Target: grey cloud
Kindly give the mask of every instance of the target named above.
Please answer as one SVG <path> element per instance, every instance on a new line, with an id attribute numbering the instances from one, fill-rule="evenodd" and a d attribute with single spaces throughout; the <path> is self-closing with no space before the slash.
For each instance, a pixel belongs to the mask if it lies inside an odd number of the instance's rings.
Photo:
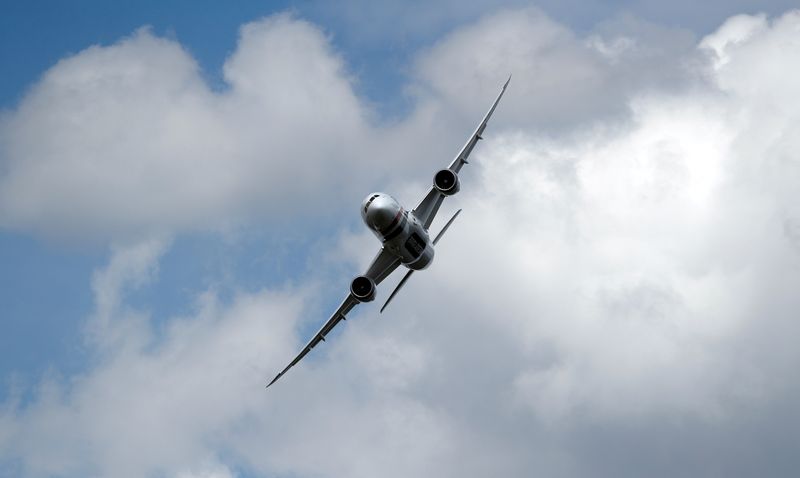
<path id="1" fill-rule="evenodd" d="M 212 291 L 199 297 L 196 309 L 171 320 L 163 336 L 148 341 L 148 330 L 133 336 L 83 376 L 45 381 L 29 404 L 7 403 L 0 415 L 0 447 L 6 460 L 19 460 L 28 474 L 175 474 L 208 470 L 230 475 L 237 465 L 263 475 L 334 476 L 644 476 L 792 476 L 798 465 L 797 363 L 799 256 L 791 240 L 798 211 L 795 153 L 798 105 L 785 99 L 796 97 L 797 13 L 776 18 L 738 16 L 704 39 L 689 56 L 700 63 L 701 82 L 665 90 L 655 76 L 624 97 L 630 110 L 624 125 L 596 124 L 568 135 L 544 137 L 531 131 L 523 114 L 526 98 L 504 103 L 465 174 L 463 193 L 447 203 L 443 218 L 456 206 L 465 210 L 440 244 L 432 270 L 416 275 L 382 317 L 376 317 L 374 305 L 363 306 L 339 331 L 266 394 L 261 380 L 280 368 L 303 341 L 317 287 L 240 294 L 229 304 L 221 304 Z M 161 242 L 119 249 L 94 282 L 99 311 L 103 297 L 124 298 L 124 287 L 152 276 Z M 613 68 L 587 52 L 577 35 L 528 10 L 515 19 L 504 13 L 452 34 L 453 39 L 514 24 L 525 34 L 530 21 L 567 46 L 555 53 L 586 68 Z M 403 145 L 393 135 L 421 130 L 437 108 L 460 101 L 443 95 L 437 66 L 427 78 L 428 95 L 413 118 L 380 131 L 401 155 L 426 144 Z M 329 256 L 356 263 L 372 237 L 343 233 Z M 466 92 L 482 91 L 497 65 L 483 64 L 454 86 Z M 639 23 L 637 37 L 673 53 L 672 35 Z M 125 301 L 114 299 L 107 324 L 111 331 L 124 324 Z M 447 57 L 448 38 L 420 58 L 420 66 L 437 55 L 459 67 L 461 61 Z M 398 185 L 399 196 L 412 198 L 419 187 Z M 321 275 L 338 266 L 330 257 Z M 602 108 L 575 115 L 593 117 Z M 683 54 L 664 56 L 679 62 Z"/>
<path id="2" fill-rule="evenodd" d="M 584 128 L 593 121 L 627 113 L 628 101 L 648 90 L 679 89 L 699 80 L 690 68 L 695 52 L 693 35 L 685 30 L 665 28 L 646 23 L 629 16 L 600 24 L 593 32 L 582 37 L 532 7 L 520 10 L 509 10 L 494 14 L 449 35 L 435 45 L 423 56 L 418 65 L 419 77 L 434 88 L 438 97 L 447 98 L 447 108 L 457 107 L 460 111 L 472 111 L 472 99 L 480 96 L 480 92 L 490 90 L 509 73 L 514 73 L 513 98 L 503 117 L 518 127 L 525 126 L 529 133 L 571 131 L 577 126 Z"/>

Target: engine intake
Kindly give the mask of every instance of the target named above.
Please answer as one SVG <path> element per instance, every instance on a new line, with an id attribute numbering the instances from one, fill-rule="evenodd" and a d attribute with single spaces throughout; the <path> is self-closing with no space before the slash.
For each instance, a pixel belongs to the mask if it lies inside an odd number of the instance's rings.
<path id="1" fill-rule="evenodd" d="M 460 184 L 458 176 L 455 172 L 449 169 L 442 169 L 435 174 L 433 184 L 436 189 L 446 196 L 450 196 L 456 193 L 460 190 Z"/>
<path id="2" fill-rule="evenodd" d="M 351 282 L 350 290 L 353 296 L 360 302 L 371 302 L 375 297 L 376 287 L 374 281 L 368 277 L 364 276 L 358 276 Z"/>

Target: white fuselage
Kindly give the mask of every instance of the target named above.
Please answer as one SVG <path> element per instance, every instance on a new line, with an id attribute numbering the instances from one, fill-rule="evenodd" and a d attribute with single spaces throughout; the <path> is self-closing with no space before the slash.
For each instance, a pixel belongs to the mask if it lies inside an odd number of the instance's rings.
<path id="1" fill-rule="evenodd" d="M 362 203 L 361 214 L 365 223 L 382 242 L 386 249 L 397 256 L 406 267 L 415 270 L 423 269 L 430 265 L 434 256 L 433 245 L 425 228 L 412 212 L 405 211 L 393 197 L 383 193 L 371 193 Z"/>

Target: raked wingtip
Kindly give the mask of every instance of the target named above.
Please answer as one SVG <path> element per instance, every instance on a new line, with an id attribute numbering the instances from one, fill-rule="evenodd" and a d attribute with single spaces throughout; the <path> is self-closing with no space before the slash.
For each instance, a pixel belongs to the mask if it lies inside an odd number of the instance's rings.
<path id="1" fill-rule="evenodd" d="M 282 375 L 282 373 L 280 373 L 271 381 L 267 384 L 265 388 L 268 388 L 276 382 Z"/>

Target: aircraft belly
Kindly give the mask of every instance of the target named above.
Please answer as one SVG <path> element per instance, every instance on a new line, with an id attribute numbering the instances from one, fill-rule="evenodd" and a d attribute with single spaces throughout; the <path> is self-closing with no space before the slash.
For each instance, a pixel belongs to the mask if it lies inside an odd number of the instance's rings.
<path id="1" fill-rule="evenodd" d="M 414 217 L 405 223 L 402 231 L 390 239 L 384 242 L 384 246 L 400 258 L 401 262 L 410 269 L 418 270 L 426 268 L 432 262 L 434 255 L 434 251 L 432 243 L 427 233 Z"/>
<path id="2" fill-rule="evenodd" d="M 432 246 L 428 244 L 421 254 L 419 254 L 416 258 L 409 262 L 403 262 L 409 269 L 418 270 L 425 269 L 432 263 L 434 255 L 434 250 Z"/>

